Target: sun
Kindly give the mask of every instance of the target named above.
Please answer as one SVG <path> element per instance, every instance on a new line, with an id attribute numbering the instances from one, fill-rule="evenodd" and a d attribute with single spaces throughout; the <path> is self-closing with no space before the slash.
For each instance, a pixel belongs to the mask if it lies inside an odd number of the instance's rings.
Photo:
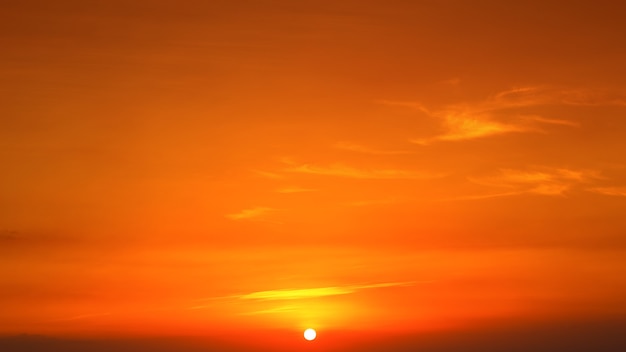
<path id="1" fill-rule="evenodd" d="M 315 330 L 311 328 L 309 328 L 304 331 L 304 337 L 306 340 L 311 341 L 315 339 L 317 334 Z"/>

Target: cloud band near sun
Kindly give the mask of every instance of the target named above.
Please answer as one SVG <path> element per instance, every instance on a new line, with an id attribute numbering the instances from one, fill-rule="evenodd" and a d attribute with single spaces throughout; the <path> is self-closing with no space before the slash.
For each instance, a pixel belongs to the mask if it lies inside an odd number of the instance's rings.
<path id="1" fill-rule="evenodd" d="M 383 283 L 362 285 L 335 286 L 300 289 L 282 289 L 252 292 L 245 294 L 233 296 L 231 297 L 247 300 L 289 300 L 306 299 L 352 294 L 365 289 L 386 288 L 406 286 L 411 286 L 415 284 L 415 282 L 391 282 L 387 283 Z"/>

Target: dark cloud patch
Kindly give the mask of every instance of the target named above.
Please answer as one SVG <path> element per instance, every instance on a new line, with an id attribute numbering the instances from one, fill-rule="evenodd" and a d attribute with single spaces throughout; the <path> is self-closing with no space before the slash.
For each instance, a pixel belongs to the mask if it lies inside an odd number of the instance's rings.
<path id="1" fill-rule="evenodd" d="M 114 339 L 67 339 L 55 338 L 38 335 L 20 335 L 0 338 L 0 351 L 7 352 L 36 352 L 40 351 L 55 352 L 108 352 L 112 351 L 125 352 L 201 352 L 212 351 L 231 352 L 248 351 L 271 352 L 270 348 L 264 347 L 255 348 L 248 346 L 244 347 L 239 344 L 228 344 L 217 341 L 210 341 L 206 339 L 188 338 L 158 338 Z"/>
<path id="2" fill-rule="evenodd" d="M 374 338 L 363 332 L 344 333 L 338 332 L 332 338 L 336 344 L 321 340 L 309 345 L 301 345 L 304 351 L 315 350 L 309 347 L 322 347 L 318 351 L 335 352 L 416 352 L 526 352 L 530 351 L 539 352 L 612 352 L 626 350 L 626 316 L 618 319 L 543 323 L 507 324 L 497 327 L 479 327 L 461 332 L 426 333 L 400 336 Z M 193 338 L 95 339 L 60 339 L 36 335 L 20 335 L 0 338 L 0 350 L 6 352 L 26 352 L 37 351 L 60 352 L 80 352 L 84 351 L 99 352 L 111 351 L 128 352 L 195 352 L 206 351 L 241 352 L 262 352 L 291 350 L 295 341 L 289 341 L 283 346 L 269 346 L 260 338 L 248 343 L 228 342 L 223 339 Z M 360 341 L 354 345 L 341 340 Z"/>
<path id="3" fill-rule="evenodd" d="M 617 319 L 608 321 L 586 321 L 541 323 L 520 325 L 507 325 L 496 327 L 477 329 L 464 332 L 406 336 L 383 340 L 356 348 L 350 351 L 381 352 L 385 351 L 404 352 L 414 351 L 427 352 L 452 352 L 456 351 L 471 352 L 581 352 L 585 351 L 610 352 L 626 350 L 626 319 Z"/>

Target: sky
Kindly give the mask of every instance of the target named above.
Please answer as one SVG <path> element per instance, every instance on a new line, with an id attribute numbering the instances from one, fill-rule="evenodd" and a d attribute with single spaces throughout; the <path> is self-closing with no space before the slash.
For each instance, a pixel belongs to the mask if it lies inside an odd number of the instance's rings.
<path id="1" fill-rule="evenodd" d="M 4 0 L 0 5 L 0 258 L 0 346 L 9 351 L 149 350 L 154 351 L 418 351 L 615 351 L 626 347 L 626 286 L 626 44 L 625 6 L 617 1 L 305 0 L 134 0 Z M 301 336 L 305 328 L 316 328 L 319 338 L 309 343 Z"/>

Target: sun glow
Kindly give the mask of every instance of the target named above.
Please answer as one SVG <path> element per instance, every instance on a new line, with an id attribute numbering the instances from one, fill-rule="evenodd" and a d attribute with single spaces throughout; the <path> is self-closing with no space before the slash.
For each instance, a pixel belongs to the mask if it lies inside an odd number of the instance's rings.
<path id="1" fill-rule="evenodd" d="M 313 329 L 309 328 L 304 331 L 304 338 L 309 341 L 311 341 L 315 339 L 317 334 L 316 335 L 316 331 Z"/>

